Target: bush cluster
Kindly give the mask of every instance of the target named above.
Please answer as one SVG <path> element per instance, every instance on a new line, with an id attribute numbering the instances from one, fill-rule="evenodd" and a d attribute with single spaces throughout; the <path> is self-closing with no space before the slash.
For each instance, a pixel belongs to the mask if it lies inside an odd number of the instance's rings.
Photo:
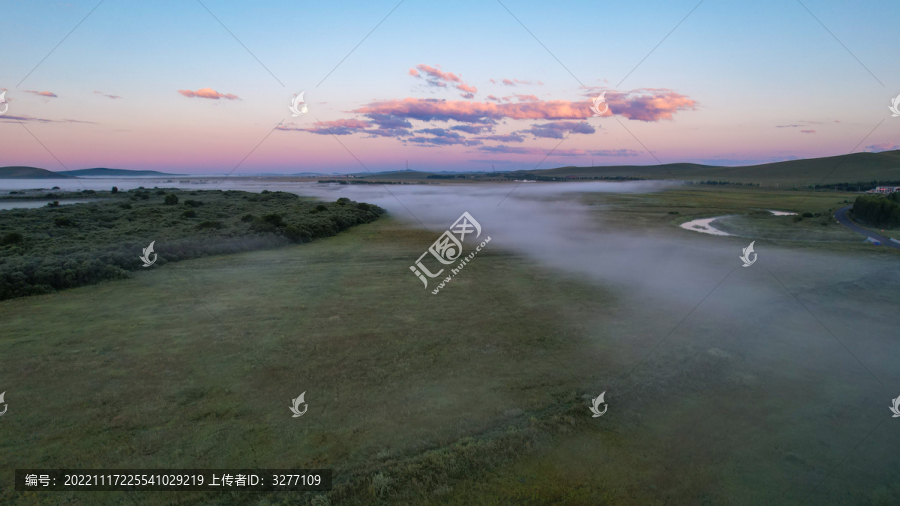
<path id="1" fill-rule="evenodd" d="M 104 200 L 62 206 L 0 211 L 0 300 L 43 293 L 126 277 L 130 272 L 142 269 L 141 252 L 153 240 L 158 258 L 156 265 L 204 256 L 270 248 L 335 235 L 346 228 L 376 220 L 385 211 L 377 206 L 342 200 L 338 202 L 324 203 L 303 199 L 294 194 L 279 192 L 252 193 L 237 191 L 193 191 L 182 206 L 176 205 L 187 193 L 176 189 L 151 191 L 141 188 L 136 190 L 96 193 Z"/>
<path id="2" fill-rule="evenodd" d="M 886 228 L 893 228 L 900 227 L 900 193 L 895 192 L 887 196 L 877 195 L 865 195 L 857 197 L 852 209 L 854 215 L 869 224 L 874 226 Z"/>

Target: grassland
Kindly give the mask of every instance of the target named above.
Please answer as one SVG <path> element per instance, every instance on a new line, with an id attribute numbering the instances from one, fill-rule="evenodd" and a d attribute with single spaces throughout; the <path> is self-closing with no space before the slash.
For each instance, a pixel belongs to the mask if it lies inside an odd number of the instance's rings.
<path id="1" fill-rule="evenodd" d="M 751 187 L 733 187 L 678 186 L 669 191 L 641 194 L 586 194 L 584 201 L 602 213 L 602 220 L 608 226 L 621 230 L 655 230 L 662 233 L 681 233 L 675 228 L 680 224 L 694 219 L 722 216 L 728 217 L 716 222 L 716 227 L 728 233 L 753 240 L 764 240 L 791 245 L 800 248 L 826 248 L 838 250 L 865 248 L 864 238 L 836 222 L 833 216 L 835 210 L 851 204 L 858 194 L 849 192 L 834 192 L 824 191 L 802 192 Z M 795 212 L 799 216 L 774 216 L 768 210 Z M 803 219 L 804 213 L 812 216 Z"/>
<path id="2" fill-rule="evenodd" d="M 17 358 L 0 375 L 13 408 L 2 425 L 2 469 L 31 465 L 93 467 L 218 467 L 230 465 L 285 467 L 336 467 L 344 487 L 335 493 L 349 504 L 368 504 L 394 488 L 370 492 L 374 471 L 389 473 L 400 499 L 450 486 L 451 481 L 518 454 L 537 441 L 573 398 L 572 374 L 545 360 L 550 352 L 571 358 L 575 343 L 561 340 L 572 330 L 557 322 L 562 314 L 604 313 L 611 295 L 562 282 L 548 288 L 554 299 L 549 305 L 536 297 L 536 276 L 504 275 L 523 267 L 499 254 L 484 253 L 457 283 L 472 285 L 489 274 L 509 281 L 475 291 L 475 297 L 433 297 L 419 292 L 418 279 L 397 277 L 418 254 L 408 245 L 427 243 L 430 236 L 387 224 L 365 225 L 327 241 L 275 250 L 181 262 L 126 280 L 2 303 L 0 356 Z M 59 494 L 49 504 L 90 501 L 116 504 L 122 496 Z M 289 400 L 305 390 L 310 412 L 299 421 L 288 416 Z M 2 502 L 31 505 L 33 499 L 12 492 L 5 481 Z M 181 503 L 221 503 L 216 495 L 179 496 Z M 458 459 L 458 471 L 451 466 L 435 474 L 430 459 Z M 500 427 L 499 432 L 467 443 L 461 437 L 488 433 Z M 143 504 L 168 504 L 168 496 L 160 494 Z"/>
<path id="3" fill-rule="evenodd" d="M 437 296 L 430 295 L 407 268 L 435 236 L 387 218 L 312 243 L 177 262 L 122 280 L 0 303 L 0 380 L 10 411 L 0 421 L 0 502 L 17 506 L 118 504 L 179 505 L 562 505 L 797 504 L 825 477 L 831 477 L 812 499 L 818 504 L 888 504 L 900 486 L 896 479 L 895 432 L 882 425 L 834 475 L 829 474 L 871 427 L 872 406 L 889 415 L 869 376 L 824 334 L 803 308 L 761 269 L 736 272 L 721 297 L 712 297 L 633 375 L 624 374 L 688 312 L 655 309 L 614 288 L 550 270 L 492 244 Z M 330 494 L 98 493 L 19 494 L 11 490 L 11 470 L 17 467 L 118 468 L 246 468 L 334 467 L 337 487 Z M 602 227 L 716 241 L 676 228 L 681 219 L 766 208 L 824 213 L 844 196 L 815 193 L 804 199 L 797 192 L 696 192 L 693 188 L 646 195 L 583 195 Z M 893 258 L 854 243 L 828 242 L 846 263 L 863 254 L 875 267 L 841 281 L 838 291 L 824 293 L 819 274 L 831 264 L 812 256 L 813 271 L 768 263 L 820 316 L 851 347 L 878 356 L 864 319 L 842 328 L 842 315 L 860 310 L 889 326 L 896 293 Z M 607 417 L 591 419 L 587 410 L 589 398 L 606 389 L 615 392 Z M 290 418 L 289 400 L 305 390 L 309 411 L 300 419 Z M 880 375 L 897 356 L 892 350 L 872 366 Z M 763 294 L 747 294 L 762 284 Z"/>

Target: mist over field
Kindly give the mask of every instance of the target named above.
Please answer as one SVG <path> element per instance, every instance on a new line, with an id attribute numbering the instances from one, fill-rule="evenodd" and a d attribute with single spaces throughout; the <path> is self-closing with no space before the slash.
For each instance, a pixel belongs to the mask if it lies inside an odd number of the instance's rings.
<path id="1" fill-rule="evenodd" d="M 842 250 L 833 244 L 740 236 L 744 222 L 730 223 L 736 236 L 712 236 L 677 227 L 685 219 L 730 214 L 708 200 L 720 194 L 669 182 L 461 185 L 350 185 L 224 180 L 218 189 L 249 191 L 248 200 L 287 191 L 314 200 L 280 198 L 293 213 L 346 198 L 386 208 L 389 214 L 354 231 L 268 250 L 182 260 L 137 273 L 133 280 L 48 295 L 55 305 L 67 300 L 99 311 L 81 339 L 107 350 L 128 350 L 121 343 L 147 342 L 160 364 L 198 357 L 192 366 L 166 367 L 165 400 L 201 396 L 191 411 L 245 409 L 247 380 L 262 394 L 253 402 L 255 427 L 287 398 L 306 389 L 311 407 L 301 435 L 292 424 L 271 426 L 307 459 L 323 459 L 367 484 L 368 455 L 388 452 L 417 460 L 423 448 L 440 448 L 459 437 L 480 436 L 521 416 L 544 421 L 547 411 L 570 409 L 577 430 L 548 445 L 545 435 L 533 436 L 533 456 L 520 456 L 513 468 L 535 461 L 558 470 L 603 469 L 581 480 L 617 480 L 626 490 L 646 479 L 661 483 L 688 504 L 695 493 L 748 505 L 800 500 L 813 489 L 819 500 L 845 489 L 853 498 L 890 493 L 891 474 L 900 459 L 886 450 L 900 442 L 887 425 L 874 426 L 872 419 L 885 418 L 900 355 L 895 340 L 900 280 L 894 257 L 881 250 Z M 489 236 L 492 241 L 436 296 L 430 292 L 443 275 L 424 287 L 408 268 L 465 211 L 482 225 L 481 237 L 464 240 L 464 255 Z M 120 333 L 108 317 L 176 310 L 173 335 L 148 327 Z M 21 318 L 9 321 L 7 332 L 37 347 L 47 339 L 68 339 L 72 323 L 49 318 L 45 328 L 21 327 Z M 39 369 L 14 391 L 39 399 L 53 369 Z M 115 297 L 97 307 L 95 290 L 122 290 L 122 297 L 161 301 L 116 309 Z M 99 370 L 69 371 L 67 377 L 100 383 L 112 363 L 97 354 Z M 170 346 L 204 350 L 221 335 L 230 344 L 218 354 L 166 353 Z M 485 483 L 478 473 L 454 486 L 453 500 L 467 503 L 469 485 Z M 590 418 L 589 401 L 604 391 L 610 411 L 600 419 Z M 121 195 L 147 181 L 83 181 L 98 190 L 117 184 Z M 755 224 L 796 224 L 791 217 L 749 212 Z M 355 438 L 353 450 L 310 444 L 310 439 Z M 156 374 L 145 371 L 122 385 L 140 391 Z M 738 257 L 753 240 L 758 261 L 746 269 Z M 271 450 L 257 456 L 265 462 L 282 462 L 293 453 Z M 182 286 L 189 287 L 186 306 L 165 302 Z M 836 475 L 834 468 L 870 430 L 871 434 Z M 214 182 L 181 187 L 199 198 Z M 807 198 L 775 205 L 752 204 L 789 211 Z M 230 437 L 245 437 L 244 429 L 224 422 Z M 84 419 L 83 425 L 105 427 L 104 417 Z M 835 205 L 840 199 L 825 194 L 819 207 Z M 291 353 L 258 354 L 259 345 Z M 193 442 L 190 431 L 182 435 L 166 430 L 170 436 Z M 234 459 L 224 448 L 216 450 L 217 459 Z M 167 289 L 163 270 L 179 283 Z M 214 213 L 212 199 L 197 210 Z M 12 316 L 19 305 L 7 304 L 2 309 Z M 30 297 L 17 304 L 42 303 Z M 215 199 L 238 199 L 216 192 Z"/>

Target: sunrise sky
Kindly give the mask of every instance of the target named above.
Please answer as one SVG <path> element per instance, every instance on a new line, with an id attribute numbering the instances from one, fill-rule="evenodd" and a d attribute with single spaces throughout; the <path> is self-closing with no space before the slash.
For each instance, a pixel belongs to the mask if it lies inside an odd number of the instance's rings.
<path id="1" fill-rule="evenodd" d="M 900 148 L 900 118 L 892 118 L 887 106 L 900 92 L 900 67 L 895 56 L 900 45 L 900 8 L 887 0 L 855 4 L 820 0 L 738 3 L 685 1 L 606 5 L 593 2 L 401 2 L 239 2 L 222 0 L 141 2 L 20 2 L 3 6 L 6 25 L 0 35 L 0 91 L 7 90 L 8 113 L 0 117 L 0 166 L 26 165 L 55 170 L 107 167 L 193 173 L 366 172 L 405 169 L 437 171 L 481 171 L 546 168 L 568 165 L 652 164 L 687 161 L 723 166 Z M 288 110 L 292 97 L 304 90 L 308 113 L 295 119 Z M 605 91 L 609 111 L 604 117 L 591 117 L 591 98 Z"/>

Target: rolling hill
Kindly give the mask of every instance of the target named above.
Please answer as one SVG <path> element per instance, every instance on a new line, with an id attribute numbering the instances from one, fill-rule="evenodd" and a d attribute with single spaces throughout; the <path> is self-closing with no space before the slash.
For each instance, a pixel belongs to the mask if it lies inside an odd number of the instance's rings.
<path id="1" fill-rule="evenodd" d="M 178 174 L 166 173 L 150 170 L 132 170 L 104 168 L 92 168 L 90 169 L 85 169 L 66 171 L 60 171 L 59 174 L 63 174 L 68 176 L 81 177 L 153 177 L 176 176 L 182 176 L 185 174 Z"/>
<path id="2" fill-rule="evenodd" d="M 0 179 L 68 179 L 72 177 L 60 173 L 34 167 L 18 166 L 9 166 L 7 167 L 0 167 Z"/>
<path id="3" fill-rule="evenodd" d="M 877 153 L 855 153 L 847 155 L 786 161 L 755 165 L 731 167 L 717 166 L 689 163 L 677 163 L 639 166 L 634 165 L 585 167 L 571 166 L 545 169 L 487 174 L 479 172 L 459 173 L 473 175 L 475 180 L 486 178 L 532 179 L 536 176 L 555 178 L 633 177 L 637 178 L 700 181 L 725 181 L 735 183 L 759 183 L 766 186 L 847 183 L 870 181 L 900 181 L 900 150 Z M 404 181 L 427 178 L 429 173 L 398 171 L 399 172 L 359 175 L 365 179 Z"/>

